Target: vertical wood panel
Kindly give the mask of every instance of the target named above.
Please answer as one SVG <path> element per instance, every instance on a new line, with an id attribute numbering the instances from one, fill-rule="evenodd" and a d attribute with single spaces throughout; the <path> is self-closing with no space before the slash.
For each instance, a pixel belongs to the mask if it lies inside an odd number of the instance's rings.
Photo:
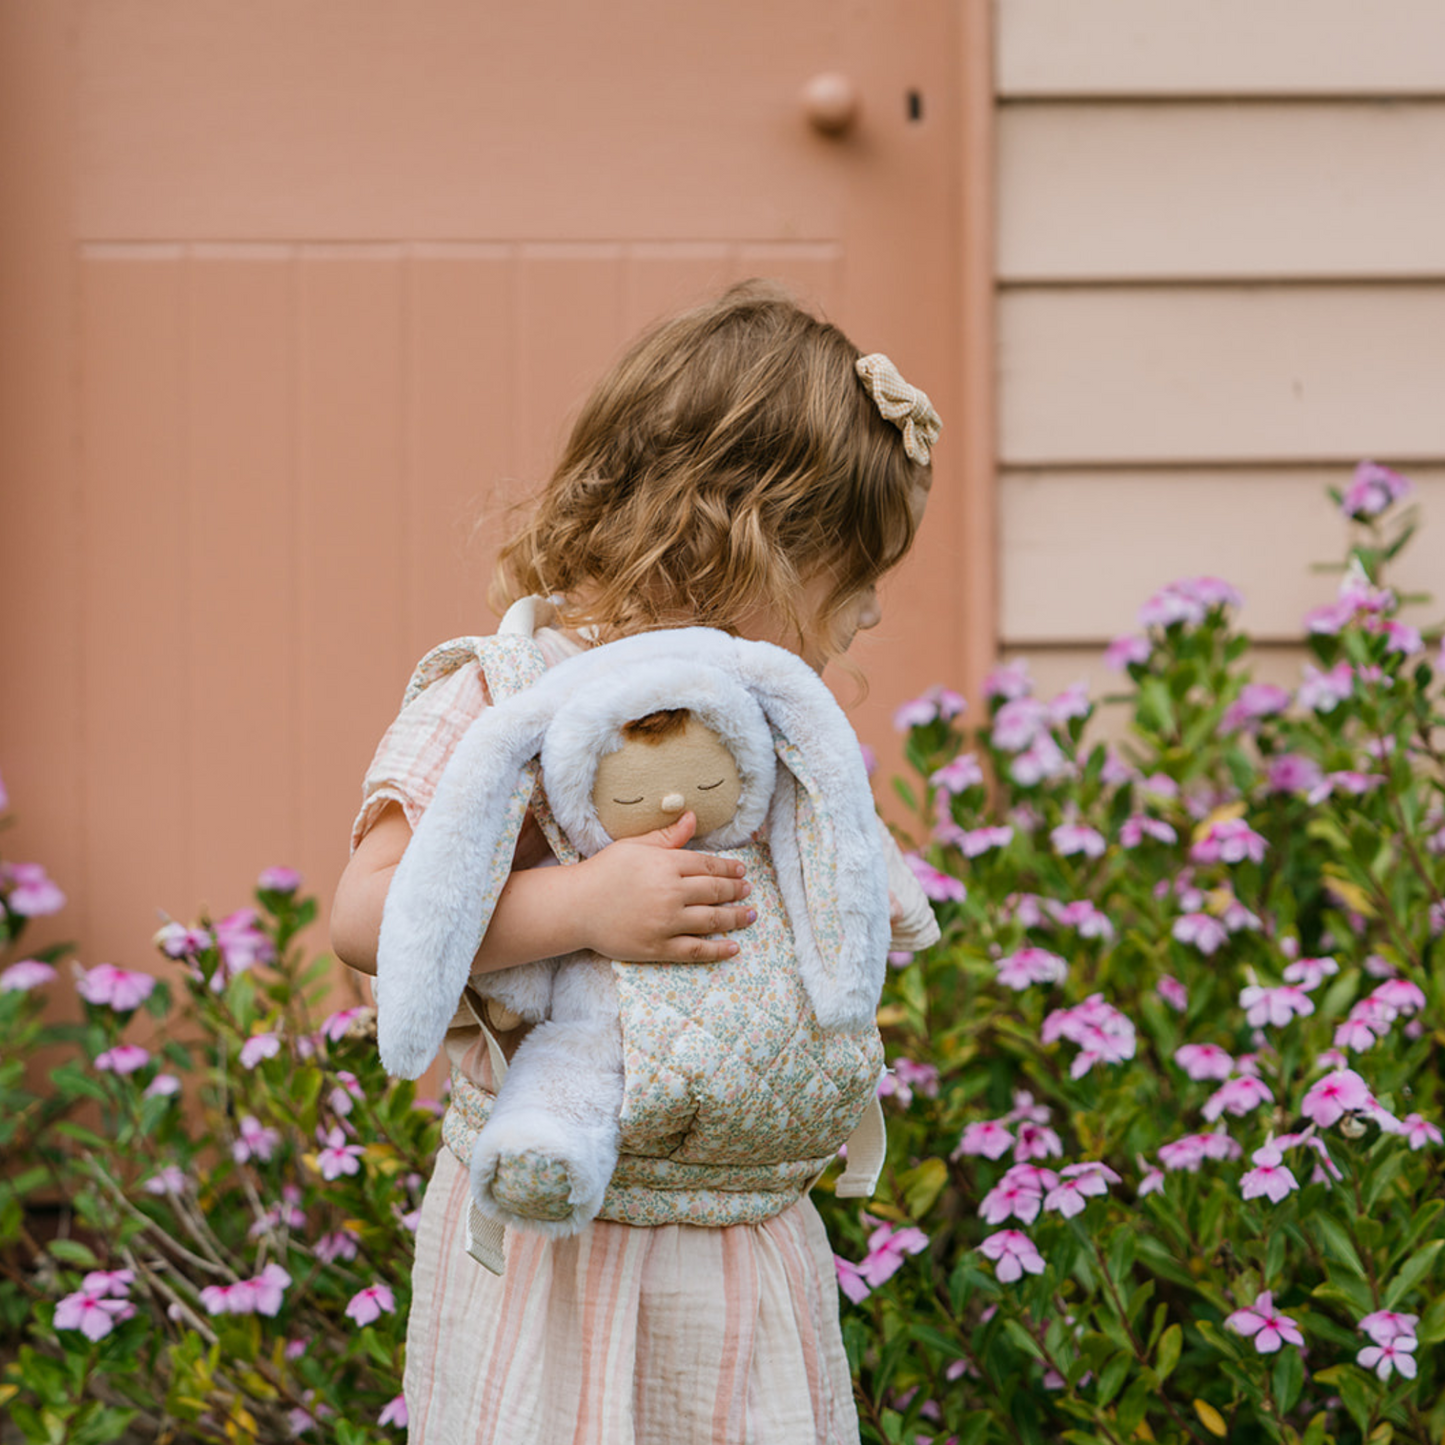
<path id="1" fill-rule="evenodd" d="M 514 480 L 517 391 L 512 354 L 516 336 L 513 254 L 509 247 L 425 247 L 409 262 L 410 350 L 409 358 L 408 481 L 411 524 L 407 541 L 407 584 L 416 602 L 407 619 L 406 654 L 416 659 L 444 637 L 490 631 L 491 621 L 485 598 L 495 547 L 510 523 L 505 507 L 520 489 Z"/>
<path id="2" fill-rule="evenodd" d="M 300 772 L 301 868 L 315 879 L 334 880 L 343 864 L 347 822 L 358 806 L 360 779 L 382 730 L 394 712 L 399 678 L 405 679 L 409 606 L 404 571 L 409 526 L 402 479 L 405 395 L 399 374 L 406 351 L 403 336 L 402 260 L 399 248 L 308 249 L 299 261 L 298 490 L 296 523 L 300 561 L 295 639 L 299 673 L 299 713 L 295 744 Z"/>
<path id="3" fill-rule="evenodd" d="M 86 780 L 86 864 L 78 891 L 84 898 L 83 931 L 92 955 L 84 962 L 145 963 L 158 905 L 180 884 L 184 909 L 197 890 L 191 829 L 193 783 L 188 762 L 188 554 L 191 538 L 182 467 L 185 350 L 184 265 L 179 248 L 156 249 L 146 260 L 90 254 L 83 267 L 81 332 L 86 364 L 82 385 L 83 472 L 84 746 L 81 761 Z"/>
<path id="4" fill-rule="evenodd" d="M 191 527 L 188 550 L 189 760 L 194 873 L 214 909 L 227 910 L 248 901 L 256 873 L 265 865 L 297 859 L 300 845 L 296 800 L 300 769 L 295 747 L 296 656 L 291 641 L 297 603 L 293 490 L 294 274 L 289 249 L 203 250 L 189 262 L 187 481 Z M 177 912 L 193 907 L 195 898 L 165 900 Z"/>

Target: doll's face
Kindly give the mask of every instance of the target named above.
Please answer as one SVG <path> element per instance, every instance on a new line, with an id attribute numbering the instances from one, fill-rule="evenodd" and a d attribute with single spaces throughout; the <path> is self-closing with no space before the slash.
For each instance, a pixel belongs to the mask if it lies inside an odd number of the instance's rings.
<path id="1" fill-rule="evenodd" d="M 681 726 L 659 738 L 625 738 L 621 748 L 600 758 L 591 798 L 601 827 L 614 839 L 641 835 L 675 822 L 687 810 L 697 814 L 696 836 L 704 836 L 730 821 L 738 806 L 742 785 L 736 762 L 717 734 L 690 713 Z"/>

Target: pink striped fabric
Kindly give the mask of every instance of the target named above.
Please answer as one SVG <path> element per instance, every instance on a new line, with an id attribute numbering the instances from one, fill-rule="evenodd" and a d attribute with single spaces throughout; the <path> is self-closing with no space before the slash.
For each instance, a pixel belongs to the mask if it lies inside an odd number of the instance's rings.
<path id="1" fill-rule="evenodd" d="M 505 1274 L 498 1279 L 465 1254 L 466 1173 L 443 1149 L 425 1199 L 418 1235 L 405 1384 L 413 1445 L 857 1445 L 858 1430 L 847 1363 L 841 1343 L 832 1255 L 821 1221 L 807 1199 L 762 1225 L 707 1229 L 678 1225 L 643 1230 L 600 1221 L 572 1239 L 552 1241 L 509 1230 Z"/>

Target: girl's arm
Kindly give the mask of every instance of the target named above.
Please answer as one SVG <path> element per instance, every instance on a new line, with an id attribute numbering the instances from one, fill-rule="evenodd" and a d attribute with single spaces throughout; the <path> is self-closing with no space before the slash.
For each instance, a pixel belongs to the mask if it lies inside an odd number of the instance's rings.
<path id="1" fill-rule="evenodd" d="M 741 905 L 750 890 L 740 862 L 684 848 L 695 828 L 695 817 L 689 812 L 668 828 L 614 843 L 595 856 L 571 867 L 515 867 L 502 889 L 472 970 L 486 972 L 588 948 L 606 956 L 636 962 L 715 962 L 737 953 L 736 943 L 706 935 L 729 932 L 752 923 L 755 913 Z M 337 956 L 352 967 L 374 975 L 381 917 L 391 878 L 412 834 L 400 805 L 389 803 L 357 845 L 339 883 L 331 915 L 331 941 Z"/>

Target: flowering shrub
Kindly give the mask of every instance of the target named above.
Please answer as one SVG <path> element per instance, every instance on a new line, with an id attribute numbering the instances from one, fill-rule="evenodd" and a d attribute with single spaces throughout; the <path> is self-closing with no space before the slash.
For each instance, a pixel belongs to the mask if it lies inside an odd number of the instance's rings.
<path id="1" fill-rule="evenodd" d="M 1445 781 L 1439 651 L 1404 621 L 1382 575 L 1413 524 L 1393 511 L 1409 483 L 1367 463 L 1338 502 L 1358 533 L 1337 601 L 1306 619 L 1313 659 L 1294 693 L 1250 681 L 1237 592 L 1211 577 L 1173 583 L 1144 603 L 1140 633 L 1111 644 L 1107 660 L 1127 676 L 1133 718 L 1121 749 L 1083 741 L 1093 706 L 1081 685 L 1045 701 L 1019 664 L 997 670 L 985 685 L 985 717 L 971 730 L 954 694 L 930 693 L 899 713 L 914 780 L 898 787 L 918 823 L 914 867 L 934 901 L 945 935 L 925 956 L 894 955 L 881 1016 L 893 1071 L 882 1090 L 890 1120 L 889 1167 L 872 1202 L 825 1201 L 845 1295 L 844 1328 L 868 1441 L 978 1442 L 1439 1440 L 1445 1427 L 1445 1300 L 1441 1050 L 1445 1042 Z"/>
<path id="2" fill-rule="evenodd" d="M 70 1026 L 42 1022 L 43 994 L 72 985 L 59 967 L 63 948 L 19 959 L 0 971 L 0 1136 L 8 1168 L 0 1187 L 0 1322 L 8 1361 L 0 1388 L 0 1412 L 26 1441 L 94 1445 L 115 1440 L 270 1442 L 298 1436 L 348 1445 L 402 1438 L 401 1369 L 416 1211 L 438 1138 L 435 1111 L 417 1106 L 412 1085 L 385 1080 L 376 1057 L 370 1010 L 318 1011 L 329 960 L 306 963 L 296 939 L 316 911 L 294 870 L 269 868 L 259 880 L 255 906 L 189 927 L 170 923 L 156 936 L 179 986 L 109 964 L 70 968 L 85 1018 Z M 35 864 L 0 871 L 8 962 L 29 916 L 60 909 L 64 898 Z M 39 1093 L 25 1081 L 25 1060 L 58 1048 L 63 1055 Z M 40 1222 L 57 1210 L 55 1238 L 36 1238 Z M 155 1020 L 140 1043 L 135 1022 L 143 1011 Z"/>

